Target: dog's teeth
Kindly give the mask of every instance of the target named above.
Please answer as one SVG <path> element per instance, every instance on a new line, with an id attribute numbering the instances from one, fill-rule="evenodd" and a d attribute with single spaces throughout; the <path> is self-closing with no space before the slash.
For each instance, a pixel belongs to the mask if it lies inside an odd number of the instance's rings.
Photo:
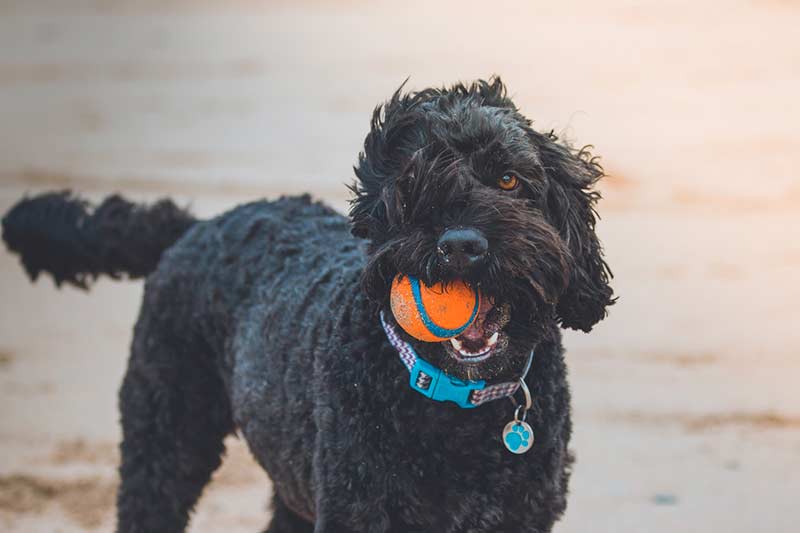
<path id="1" fill-rule="evenodd" d="M 489 352 L 494 347 L 498 340 L 499 336 L 499 332 L 495 332 L 486 339 L 484 348 L 477 351 L 472 351 L 465 349 L 463 343 L 456 338 L 451 338 L 450 341 L 453 348 L 463 357 L 473 357 L 482 356 Z"/>
<path id="2" fill-rule="evenodd" d="M 488 338 L 487 343 L 489 347 L 491 347 L 495 345 L 499 337 L 499 332 L 495 332 Z"/>
<path id="3" fill-rule="evenodd" d="M 464 353 L 462 342 L 458 341 L 455 337 L 450 339 L 450 341 L 453 347 L 458 351 L 462 353 Z"/>

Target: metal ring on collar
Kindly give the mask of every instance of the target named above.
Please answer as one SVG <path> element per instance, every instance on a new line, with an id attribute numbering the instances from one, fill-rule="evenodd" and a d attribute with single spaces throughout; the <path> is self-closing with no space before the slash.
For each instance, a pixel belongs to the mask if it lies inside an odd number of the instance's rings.
<path id="1" fill-rule="evenodd" d="M 526 412 L 532 407 L 532 399 L 531 394 L 528 387 L 523 378 L 520 378 L 519 382 L 520 388 L 523 392 L 525 397 L 525 406 L 524 408 Z"/>

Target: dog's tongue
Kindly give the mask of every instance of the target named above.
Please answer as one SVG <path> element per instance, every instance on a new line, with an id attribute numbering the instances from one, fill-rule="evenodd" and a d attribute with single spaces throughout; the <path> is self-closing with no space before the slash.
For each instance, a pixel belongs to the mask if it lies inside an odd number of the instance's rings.
<path id="1" fill-rule="evenodd" d="M 472 340 L 477 341 L 483 339 L 488 335 L 484 328 L 486 317 L 489 312 L 493 307 L 493 305 L 489 298 L 482 298 L 480 306 L 476 317 L 472 324 L 457 337 L 460 339 Z"/>

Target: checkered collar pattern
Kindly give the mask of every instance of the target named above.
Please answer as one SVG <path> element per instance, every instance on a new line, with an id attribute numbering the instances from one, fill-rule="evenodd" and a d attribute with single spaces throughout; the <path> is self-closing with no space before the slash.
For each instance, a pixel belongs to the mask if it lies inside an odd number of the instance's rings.
<path id="1" fill-rule="evenodd" d="M 418 367 L 430 368 L 452 381 L 461 381 L 449 376 L 423 359 L 419 357 L 411 345 L 400 337 L 393 325 L 386 321 L 382 311 L 380 317 L 383 328 L 390 343 L 398 353 L 401 360 L 413 377 L 419 373 Z M 519 382 L 505 382 L 487 386 L 484 381 L 478 382 L 464 382 L 470 390 L 465 404 L 454 402 L 465 408 L 475 407 L 490 401 L 512 396 L 519 387 Z M 453 400 L 450 398 L 441 399 L 420 389 L 419 385 L 412 382 L 411 387 L 429 398 L 440 401 Z M 532 352 L 522 379 L 527 374 L 532 358 Z"/>

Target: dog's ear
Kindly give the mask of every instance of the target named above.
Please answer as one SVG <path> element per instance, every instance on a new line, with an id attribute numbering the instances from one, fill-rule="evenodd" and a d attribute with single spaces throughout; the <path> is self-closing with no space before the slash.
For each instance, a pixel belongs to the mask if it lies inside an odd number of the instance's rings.
<path id="1" fill-rule="evenodd" d="M 542 162 L 549 184 L 546 202 L 546 210 L 551 221 L 559 231 L 562 238 L 568 246 L 572 257 L 572 268 L 567 286 L 556 307 L 556 315 L 562 327 L 588 331 L 608 314 L 606 308 L 615 302 L 609 280 L 613 276 L 603 257 L 602 247 L 595 233 L 596 214 L 594 206 L 600 197 L 599 193 L 593 190 L 593 186 L 603 175 L 602 169 L 586 148 L 576 152 L 559 143 L 554 135 L 535 134 Z"/>
<path id="2" fill-rule="evenodd" d="M 351 231 L 354 236 L 368 239 L 373 236 L 386 234 L 386 226 L 390 224 L 389 202 L 393 201 L 392 185 L 401 169 L 401 165 L 410 155 L 408 148 L 412 143 L 408 136 L 413 135 L 413 126 L 418 122 L 419 104 L 425 100 L 426 93 L 431 90 L 402 95 L 403 83 L 387 102 L 376 107 L 372 116 L 370 130 L 365 139 L 363 152 L 359 153 L 358 162 L 354 169 L 357 179 L 349 188 L 353 194 L 350 204 Z"/>

